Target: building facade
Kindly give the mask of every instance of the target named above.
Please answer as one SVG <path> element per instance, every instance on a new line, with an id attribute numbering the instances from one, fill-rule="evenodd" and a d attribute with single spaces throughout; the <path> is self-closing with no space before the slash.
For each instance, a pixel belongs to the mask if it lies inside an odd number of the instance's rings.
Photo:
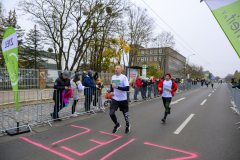
<path id="1" fill-rule="evenodd" d="M 159 64 L 157 65 L 158 69 L 160 69 L 165 71 L 165 73 L 169 72 L 173 75 L 171 76 L 176 78 L 179 77 L 184 77 L 184 72 L 186 60 L 186 58 L 176 51 L 170 48 L 166 47 L 167 48 L 140 48 L 139 51 L 140 51 L 139 55 L 136 56 L 134 63 L 134 65 L 141 66 L 145 64 L 148 65 L 154 63 Z"/>

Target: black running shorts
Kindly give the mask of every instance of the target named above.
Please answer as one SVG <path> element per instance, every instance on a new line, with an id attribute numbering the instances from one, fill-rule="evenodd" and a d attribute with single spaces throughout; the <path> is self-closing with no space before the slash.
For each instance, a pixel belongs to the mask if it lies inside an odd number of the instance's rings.
<path id="1" fill-rule="evenodd" d="M 111 104 L 110 109 L 115 109 L 117 111 L 119 107 L 120 109 L 120 111 L 127 112 L 129 111 L 128 101 L 127 100 L 121 101 L 117 101 L 113 99 L 112 100 Z"/>

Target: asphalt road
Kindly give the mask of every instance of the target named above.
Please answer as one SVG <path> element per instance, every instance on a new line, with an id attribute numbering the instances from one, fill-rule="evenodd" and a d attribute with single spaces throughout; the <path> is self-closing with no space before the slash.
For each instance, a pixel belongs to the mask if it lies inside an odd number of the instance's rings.
<path id="1" fill-rule="evenodd" d="M 165 124 L 161 123 L 164 113 L 164 107 L 160 98 L 149 101 L 140 102 L 130 107 L 130 122 L 132 126 L 130 134 L 125 134 L 125 122 L 121 112 L 117 112 L 117 116 L 119 121 L 122 126 L 115 135 L 111 134 L 114 125 L 108 114 L 98 114 L 87 119 L 75 118 L 75 122 L 65 121 L 64 125 L 58 125 L 62 122 L 55 122 L 51 125 L 58 126 L 38 133 L 30 134 L 24 134 L 16 138 L 10 137 L 10 140 L 1 142 L 4 137 L 0 137 L 0 160 L 48 160 L 62 160 L 66 159 L 85 160 L 154 160 L 164 159 L 179 160 L 188 159 L 211 160 L 240 160 L 240 130 L 237 130 L 236 122 L 240 121 L 239 115 L 233 114 L 230 108 L 230 99 L 226 84 L 219 85 L 215 84 L 214 89 L 204 87 L 176 94 L 172 101 L 172 113 L 169 115 Z"/>

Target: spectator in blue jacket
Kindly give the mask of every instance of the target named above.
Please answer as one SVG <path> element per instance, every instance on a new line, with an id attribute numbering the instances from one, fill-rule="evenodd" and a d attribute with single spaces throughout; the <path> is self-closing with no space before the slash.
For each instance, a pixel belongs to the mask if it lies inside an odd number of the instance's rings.
<path id="1" fill-rule="evenodd" d="M 89 113 L 90 111 L 90 106 L 92 101 L 92 97 L 97 87 L 98 89 L 98 85 L 95 85 L 93 81 L 93 71 L 89 70 L 88 73 L 88 75 L 85 75 L 84 82 L 84 86 L 85 86 L 84 90 L 85 100 L 85 112 Z"/>

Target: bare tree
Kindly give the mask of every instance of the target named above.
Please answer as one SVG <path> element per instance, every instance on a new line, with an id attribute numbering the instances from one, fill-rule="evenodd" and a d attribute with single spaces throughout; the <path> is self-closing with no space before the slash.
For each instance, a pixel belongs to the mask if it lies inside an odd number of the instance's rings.
<path id="1" fill-rule="evenodd" d="M 171 32 L 162 31 L 164 32 L 162 32 L 156 36 L 153 40 L 154 45 L 157 46 L 157 47 L 162 49 L 162 53 L 159 53 L 159 56 L 161 56 L 161 61 L 159 61 L 160 68 L 164 71 L 163 74 L 164 75 L 165 75 L 166 67 L 165 69 L 166 61 L 167 56 L 171 56 L 175 57 L 174 50 L 175 43 L 174 34 L 173 36 Z"/>
<path id="2" fill-rule="evenodd" d="M 142 45 L 148 41 L 149 41 L 153 33 L 155 26 L 152 18 L 148 15 L 147 10 L 140 7 L 137 7 L 133 6 L 127 10 L 126 15 L 127 19 L 126 21 L 128 29 L 128 33 L 126 39 L 129 44 L 130 44 L 131 50 L 129 54 L 129 56 L 128 65 L 131 66 L 134 61 L 136 56 L 139 54 L 139 50 L 141 46 Z"/>

